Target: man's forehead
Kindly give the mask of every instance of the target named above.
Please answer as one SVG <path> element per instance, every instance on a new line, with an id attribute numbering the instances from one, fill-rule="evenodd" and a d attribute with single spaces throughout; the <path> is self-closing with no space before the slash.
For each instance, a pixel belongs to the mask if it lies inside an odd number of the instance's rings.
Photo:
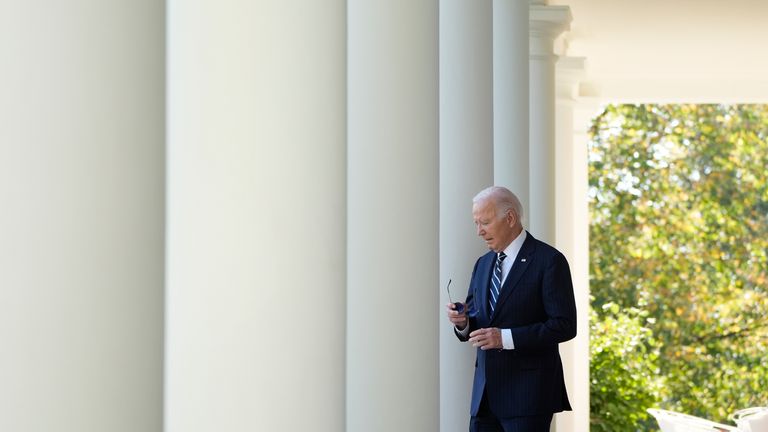
<path id="1" fill-rule="evenodd" d="M 476 203 L 473 204 L 473 208 L 472 210 L 473 214 L 477 214 L 482 213 L 493 211 L 495 206 L 494 205 L 493 201 L 489 200 L 488 200 Z"/>

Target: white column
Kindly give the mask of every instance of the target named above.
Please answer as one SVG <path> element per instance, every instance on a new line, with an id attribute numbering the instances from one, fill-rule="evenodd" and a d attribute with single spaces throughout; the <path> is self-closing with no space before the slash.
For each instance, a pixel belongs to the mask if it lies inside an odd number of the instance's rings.
<path id="1" fill-rule="evenodd" d="M 441 300 L 438 315 L 440 334 L 440 432 L 462 432 L 467 431 L 475 354 L 471 346 L 459 342 L 445 316 L 444 307 L 449 301 L 444 287 L 452 279 L 451 291 L 454 301 L 464 301 L 474 261 L 487 250 L 475 233 L 471 220 L 471 199 L 477 192 L 493 183 L 493 160 L 492 15 L 491 2 L 468 2 L 464 0 L 441 0 L 440 5 L 440 277 Z"/>
<path id="2" fill-rule="evenodd" d="M 556 245 L 566 256 L 570 264 L 578 313 L 576 338 L 560 346 L 568 392 L 573 411 L 556 415 L 557 429 L 561 432 L 589 431 L 589 315 L 588 266 L 589 252 L 588 248 L 587 157 L 587 143 L 583 140 L 574 140 L 575 130 L 585 131 L 589 124 L 588 118 L 576 126 L 574 118 L 579 110 L 578 94 L 579 82 L 584 74 L 584 58 L 562 57 L 557 61 L 556 194 L 557 209 L 556 220 Z"/>
<path id="3" fill-rule="evenodd" d="M 554 41 L 568 27 L 571 20 L 570 9 L 566 6 L 546 6 L 540 1 L 532 1 L 530 7 L 530 187 L 531 201 L 529 209 L 530 230 L 534 236 L 555 246 L 556 225 L 555 186 L 556 177 L 555 172 L 555 62 L 557 58 L 553 51 Z M 559 419 L 561 415 L 556 415 L 551 430 L 563 431 Z M 564 365 L 568 360 L 564 353 Z"/>
<path id="4" fill-rule="evenodd" d="M 400 431 L 437 431 L 439 426 L 438 317 L 440 306 L 438 266 L 438 0 L 361 0 L 348 3 L 348 213 L 347 376 L 347 432 Z"/>
<path id="5" fill-rule="evenodd" d="M 553 51 L 554 39 L 567 29 L 571 20 L 570 9 L 566 6 L 546 6 L 531 4 L 530 9 L 530 193 L 531 199 L 528 213 L 532 235 L 544 241 L 554 245 L 555 235 L 555 157 L 554 153 L 555 143 L 555 62 L 557 57 Z"/>
<path id="6" fill-rule="evenodd" d="M 517 194 L 527 212 L 530 205 L 529 192 L 529 21 L 529 6 L 527 0 L 493 0 L 493 80 L 494 92 L 493 101 L 494 153 L 494 183 L 508 188 Z M 525 220 L 531 220 L 526 215 Z"/>
<path id="7" fill-rule="evenodd" d="M 228 2 L 173 0 L 169 3 L 168 196 L 166 411 L 165 432 L 262 431 L 344 431 L 345 243 L 345 40 L 345 1 L 302 2 L 233 0 Z"/>
<path id="8" fill-rule="evenodd" d="M 42 0 L 33 2 L 7 1 L 0 3 L 0 208 L 0 406 L 0 431 L 45 432 L 160 432 L 162 425 L 164 95 L 164 5 L 159 1 L 74 0 L 66 3 Z"/>

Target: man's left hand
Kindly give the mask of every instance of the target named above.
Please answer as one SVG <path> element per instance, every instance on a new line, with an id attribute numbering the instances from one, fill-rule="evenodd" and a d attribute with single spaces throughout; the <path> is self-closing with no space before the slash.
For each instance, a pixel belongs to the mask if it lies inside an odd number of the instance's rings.
<path id="1" fill-rule="evenodd" d="M 496 328 L 484 328 L 473 331 L 469 335 L 469 341 L 473 347 L 477 347 L 483 350 L 496 349 L 502 349 L 503 347 L 501 333 L 500 329 Z"/>

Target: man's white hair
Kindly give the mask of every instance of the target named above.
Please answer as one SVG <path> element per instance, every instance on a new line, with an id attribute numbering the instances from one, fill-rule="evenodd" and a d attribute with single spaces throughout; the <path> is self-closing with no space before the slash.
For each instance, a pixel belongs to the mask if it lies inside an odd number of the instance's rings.
<path id="1" fill-rule="evenodd" d="M 524 219 L 524 213 L 522 205 L 518 197 L 507 188 L 499 186 L 491 186 L 479 192 L 473 199 L 473 204 L 479 204 L 484 203 L 490 200 L 495 204 L 497 211 L 497 215 L 499 218 L 503 218 L 509 210 L 514 210 L 522 226 Z"/>

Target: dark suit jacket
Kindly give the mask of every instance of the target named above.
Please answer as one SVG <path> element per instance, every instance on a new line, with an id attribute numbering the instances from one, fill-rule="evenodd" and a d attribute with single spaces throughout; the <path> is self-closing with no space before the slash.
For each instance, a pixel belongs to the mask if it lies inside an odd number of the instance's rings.
<path id="1" fill-rule="evenodd" d="M 558 344 L 576 337 L 576 310 L 572 282 L 568 264 L 562 253 L 528 234 L 502 287 L 495 313 L 491 316 L 488 302 L 490 281 L 496 255 L 493 250 L 479 258 L 475 265 L 466 301 L 470 330 L 492 327 L 511 329 L 515 350 L 477 350 L 477 354 L 471 405 L 471 416 L 477 414 L 481 398 L 485 390 L 490 408 L 497 417 L 503 418 L 553 413 L 571 409 L 567 396 Z"/>

